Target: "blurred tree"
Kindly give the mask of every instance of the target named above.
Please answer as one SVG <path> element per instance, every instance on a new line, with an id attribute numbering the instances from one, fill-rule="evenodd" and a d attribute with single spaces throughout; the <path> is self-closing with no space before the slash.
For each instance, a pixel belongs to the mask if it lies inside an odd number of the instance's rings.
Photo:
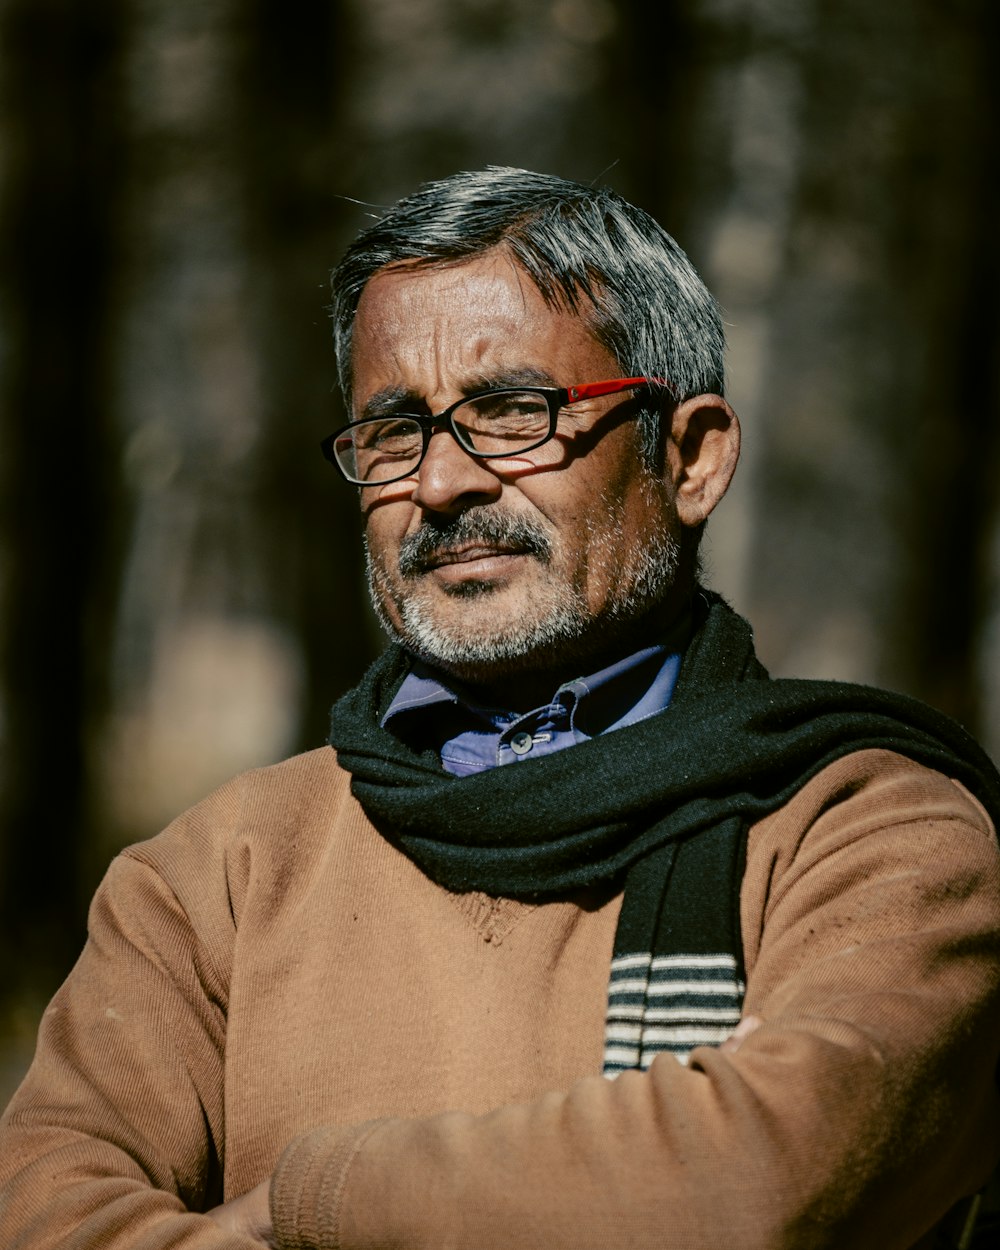
<path id="1" fill-rule="evenodd" d="M 4 989 L 49 986 L 79 948 L 82 932 L 81 856 L 93 830 L 94 764 L 108 693 L 107 682 L 124 505 L 117 477 L 117 437 L 107 398 L 113 348 L 110 326 L 110 285 L 118 246 L 121 156 L 119 59 L 124 30 L 123 9 L 111 0 L 80 6 L 64 0 L 9 0 L 0 13 L 5 171 L 0 244 L 6 287 L 2 310 L 4 349 L 0 503 L 4 620 L 0 643 L 0 959 Z"/>
<path id="2" fill-rule="evenodd" d="M 1000 472 L 995 354 L 998 313 L 986 294 L 996 280 L 998 195 L 987 154 L 995 151 L 997 13 L 981 0 L 942 6 L 927 2 L 877 12 L 860 2 L 816 5 L 808 23 L 797 9 L 780 52 L 795 76 L 790 140 L 797 154 L 769 295 L 770 344 L 764 369 L 767 402 L 756 465 L 751 611 L 779 666 L 818 675 L 849 675 L 916 694 L 962 720 L 974 733 L 989 732 L 988 704 L 999 697 L 991 621 L 997 611 L 995 575 L 989 571 L 997 524 L 995 483 Z M 993 651 L 993 691 L 982 684 Z"/>
<path id="3" fill-rule="evenodd" d="M 330 701 L 358 679 L 382 643 L 365 605 L 355 494 L 345 489 L 317 450 L 320 438 L 346 419 L 336 391 L 326 276 L 352 232 L 355 208 L 344 196 L 347 172 L 358 163 L 354 133 L 341 124 L 361 55 L 349 5 L 313 5 L 290 22 L 287 7 L 276 0 L 257 0 L 244 9 L 249 32 L 239 73 L 241 121 L 238 150 L 247 209 L 246 248 L 253 267 L 252 296 L 245 311 L 253 326 L 262 398 L 262 427 L 254 466 L 254 501 L 267 547 L 260 557 L 272 577 L 271 608 L 287 631 L 301 642 L 304 666 L 302 702 L 294 745 L 303 750 L 324 743 Z"/>
<path id="4" fill-rule="evenodd" d="M 1000 522 L 1000 315 L 995 294 L 1000 285 L 1000 188 L 994 175 L 1000 156 L 1000 85 L 994 68 L 1000 47 L 1000 11 L 988 2 L 967 2 L 952 9 L 950 22 L 941 26 L 939 8 L 928 5 L 912 42 L 913 103 L 899 117 L 900 142 L 894 145 L 887 171 L 889 184 L 910 189 L 900 197 L 885 240 L 889 286 L 897 296 L 904 333 L 899 394 L 899 467 L 902 484 L 896 515 L 909 558 L 899 584 L 890 631 L 890 679 L 954 715 L 979 734 L 1000 726 L 1000 640 L 995 627 L 1000 616 L 1000 572 L 997 539 Z M 928 54 L 920 52 L 932 22 L 934 33 Z M 923 323 L 910 338 L 911 317 Z M 990 736 L 994 751 L 1000 751 L 1000 736 Z"/>

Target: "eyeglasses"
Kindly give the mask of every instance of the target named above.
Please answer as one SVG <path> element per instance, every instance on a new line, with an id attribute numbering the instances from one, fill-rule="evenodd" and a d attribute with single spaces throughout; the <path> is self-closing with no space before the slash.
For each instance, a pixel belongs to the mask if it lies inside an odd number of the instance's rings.
<path id="1" fill-rule="evenodd" d="M 636 377 L 574 385 L 566 388 L 528 386 L 487 390 L 460 400 L 435 416 L 400 413 L 351 422 L 321 441 L 322 453 L 350 483 L 364 486 L 388 484 L 415 474 L 427 451 L 432 432 L 446 428 L 465 451 L 480 460 L 516 456 L 536 449 L 554 437 L 561 409 L 589 399 L 650 386 L 670 386 L 663 379 Z"/>

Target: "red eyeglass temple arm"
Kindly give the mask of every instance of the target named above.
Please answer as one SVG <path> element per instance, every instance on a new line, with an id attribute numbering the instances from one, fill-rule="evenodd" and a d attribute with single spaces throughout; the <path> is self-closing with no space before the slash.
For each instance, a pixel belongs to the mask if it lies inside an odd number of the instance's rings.
<path id="1" fill-rule="evenodd" d="M 632 377 L 632 378 L 609 380 L 571 386 L 566 389 L 571 403 L 618 392 L 629 388 L 652 384 L 670 386 L 665 379 L 645 377 Z"/>

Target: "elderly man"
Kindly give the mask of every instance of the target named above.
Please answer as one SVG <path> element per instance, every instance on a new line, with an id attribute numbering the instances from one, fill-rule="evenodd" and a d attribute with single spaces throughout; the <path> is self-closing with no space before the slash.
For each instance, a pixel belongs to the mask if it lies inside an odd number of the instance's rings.
<path id="1" fill-rule="evenodd" d="M 519 170 L 491 169 L 425 186 L 363 232 L 333 276 L 337 350 L 353 421 L 324 442 L 324 452 L 359 495 L 373 601 L 394 643 L 333 712 L 330 747 L 237 779 L 154 838 L 119 855 L 94 901 L 88 947 L 44 1018 L 36 1062 L 6 1115 L 0 1152 L 6 1244 L 24 1248 L 495 1247 L 872 1247 L 911 1247 L 988 1176 L 998 1150 L 994 1073 L 1000 1041 L 1000 881 L 995 829 L 1000 783 L 988 759 L 960 729 L 913 701 L 838 684 L 770 680 L 755 658 L 748 626 L 696 580 L 698 537 L 737 465 L 738 421 L 723 395 L 719 312 L 681 250 L 653 221 L 613 193 Z"/>

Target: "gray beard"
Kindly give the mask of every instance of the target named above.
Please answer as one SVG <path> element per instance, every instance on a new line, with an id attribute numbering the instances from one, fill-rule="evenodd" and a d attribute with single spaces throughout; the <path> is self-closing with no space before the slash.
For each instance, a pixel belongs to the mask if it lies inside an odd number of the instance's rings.
<path id="1" fill-rule="evenodd" d="M 599 612 L 591 611 L 580 589 L 568 581 L 550 578 L 533 594 L 531 615 L 507 621 L 498 620 L 474 632 L 466 623 L 441 626 L 417 592 L 401 598 L 391 595 L 388 581 L 365 545 L 369 592 L 377 616 L 384 629 L 406 649 L 428 663 L 469 681 L 492 679 L 545 667 L 556 659 L 562 663 L 600 650 L 662 600 L 675 582 L 680 556 L 678 541 L 668 532 L 657 532 L 624 563 L 622 537 L 616 525 L 608 531 L 591 533 L 591 565 L 596 560 L 616 569 L 613 594 Z M 549 566 L 553 561 L 554 539 L 538 522 L 499 512 L 493 506 L 471 509 L 446 521 L 425 523 L 401 543 L 398 560 L 402 580 L 418 577 L 431 566 L 426 562 L 443 548 L 479 540 L 528 555 Z M 460 598 L 479 598 L 495 591 L 495 582 L 475 581 L 456 586 L 451 593 Z M 397 628 L 383 607 L 386 597 L 394 601 L 402 621 Z"/>

